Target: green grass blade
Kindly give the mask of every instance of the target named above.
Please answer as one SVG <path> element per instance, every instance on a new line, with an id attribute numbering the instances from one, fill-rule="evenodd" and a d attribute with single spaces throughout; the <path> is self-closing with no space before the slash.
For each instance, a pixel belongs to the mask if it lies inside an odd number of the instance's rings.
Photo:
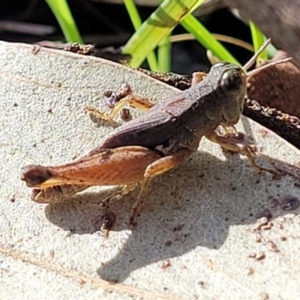
<path id="1" fill-rule="evenodd" d="M 216 40 L 213 36 L 195 17 L 191 15 L 187 15 L 180 23 L 187 31 L 194 35 L 197 40 L 207 49 L 211 51 L 220 61 L 226 61 L 232 63 L 239 64 L 239 63 L 226 49 L 223 45 Z"/>
<path id="2" fill-rule="evenodd" d="M 67 3 L 66 0 L 46 0 L 47 3 L 51 9 L 57 20 L 67 42 L 76 42 L 83 45 L 83 41 L 79 32 L 76 25 L 71 12 Z"/>
<path id="3" fill-rule="evenodd" d="M 142 24 L 142 22 L 139 14 L 135 4 L 133 0 L 125 0 L 123 1 L 128 13 L 133 25 L 134 29 L 137 31 L 140 27 Z M 157 65 L 157 61 L 155 53 L 152 51 L 147 55 L 147 59 L 150 69 L 154 71 L 159 69 Z"/>
<path id="4" fill-rule="evenodd" d="M 133 0 L 123 0 L 123 2 L 126 8 L 133 25 L 133 26 L 136 31 L 142 24 L 142 22 L 136 6 Z"/>
<path id="5" fill-rule="evenodd" d="M 258 50 L 264 42 L 265 40 L 265 38 L 263 34 L 260 30 L 254 23 L 250 21 L 249 23 L 252 36 L 253 44 L 255 53 Z M 268 57 L 267 50 L 265 50 L 258 56 L 257 61 L 257 62 L 262 59 L 266 60 Z"/>
<path id="6" fill-rule="evenodd" d="M 171 64 L 171 49 L 172 45 L 169 38 L 170 36 L 171 35 L 167 35 L 158 47 L 158 70 L 162 72 L 170 72 Z"/>
<path id="7" fill-rule="evenodd" d="M 147 20 L 142 25 L 136 33 L 130 39 L 123 49 L 123 53 L 132 54 L 132 59 L 130 63 L 133 67 L 138 67 L 143 62 L 145 58 L 172 30 L 182 19 L 185 16 L 199 6 L 204 0 L 165 0 Z"/>

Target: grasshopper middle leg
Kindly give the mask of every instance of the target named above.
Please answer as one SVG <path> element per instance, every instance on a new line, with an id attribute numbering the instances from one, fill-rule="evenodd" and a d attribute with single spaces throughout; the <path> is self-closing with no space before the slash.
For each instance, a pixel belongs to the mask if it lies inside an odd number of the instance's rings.
<path id="1" fill-rule="evenodd" d="M 118 191 L 112 195 L 108 196 L 108 197 L 101 201 L 100 208 L 103 209 L 108 209 L 111 203 L 119 200 L 124 196 L 128 195 L 131 192 L 136 189 L 138 184 L 130 184 L 123 186 L 121 190 Z"/>

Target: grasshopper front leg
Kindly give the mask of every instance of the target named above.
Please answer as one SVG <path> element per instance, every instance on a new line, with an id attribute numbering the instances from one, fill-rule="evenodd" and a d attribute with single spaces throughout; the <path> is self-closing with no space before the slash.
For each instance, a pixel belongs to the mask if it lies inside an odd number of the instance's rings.
<path id="1" fill-rule="evenodd" d="M 225 149 L 233 151 L 247 156 L 250 166 L 260 173 L 262 172 L 266 172 L 272 174 L 274 178 L 277 178 L 281 175 L 274 170 L 273 170 L 259 166 L 255 161 L 254 156 L 254 154 L 257 150 L 255 146 L 247 143 L 237 135 L 235 136 L 230 134 L 229 136 L 219 134 L 215 131 L 205 136 L 210 140 L 218 144 Z M 235 127 L 230 128 L 237 134 Z"/>

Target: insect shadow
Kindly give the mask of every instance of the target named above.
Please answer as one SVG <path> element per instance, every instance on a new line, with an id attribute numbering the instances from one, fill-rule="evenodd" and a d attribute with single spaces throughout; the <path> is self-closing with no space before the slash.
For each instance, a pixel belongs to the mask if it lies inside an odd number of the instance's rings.
<path id="1" fill-rule="evenodd" d="M 264 209 L 271 206 L 268 197 L 288 193 L 291 188 L 287 185 L 282 186 L 278 180 L 274 180 L 270 174 L 259 174 L 250 167 L 246 159 L 242 159 L 237 155 L 225 154 L 226 159 L 223 161 L 206 152 L 197 152 L 185 163 L 179 168 L 154 179 L 150 187 L 146 203 L 137 219 L 138 225 L 132 233 L 124 238 L 123 248 L 115 257 L 101 265 L 97 273 L 103 278 L 110 281 L 119 282 L 125 280 L 131 272 L 154 262 L 174 257 L 178 257 L 200 246 L 216 250 L 222 246 L 227 237 L 230 226 L 241 224 L 252 224 L 256 222 L 258 214 Z M 94 226 L 101 213 L 98 207 L 101 200 L 107 196 L 107 192 L 90 193 L 86 192 L 69 201 L 48 205 L 46 209 L 46 215 L 49 221 L 67 230 L 71 233 L 82 234 L 90 234 L 100 230 Z M 112 204 L 110 208 L 117 217 L 116 223 L 113 230 L 120 231 L 127 229 L 126 223 L 136 194 L 133 193 Z M 265 193 L 270 188 L 272 194 Z"/>

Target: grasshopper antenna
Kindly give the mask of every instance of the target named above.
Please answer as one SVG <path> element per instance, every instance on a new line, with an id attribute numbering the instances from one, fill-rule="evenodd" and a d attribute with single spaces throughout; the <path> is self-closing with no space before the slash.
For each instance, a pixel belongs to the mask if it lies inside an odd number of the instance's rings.
<path id="1" fill-rule="evenodd" d="M 247 73 L 247 79 L 248 79 L 255 74 L 265 69 L 271 67 L 269 66 L 274 66 L 278 64 L 284 63 L 292 60 L 291 56 L 286 58 L 284 58 L 277 61 L 271 62 L 268 63 Z M 270 44 L 271 40 L 270 38 L 266 40 L 254 55 L 243 67 L 244 71 L 246 72 L 255 62 L 257 58 L 266 48 L 269 44 Z"/>
<path id="2" fill-rule="evenodd" d="M 244 71 L 246 72 L 255 62 L 257 58 L 266 48 L 269 44 L 270 44 L 271 40 L 270 38 L 266 40 L 254 55 L 243 67 Z"/>
<path id="3" fill-rule="evenodd" d="M 277 61 L 270 62 L 262 66 L 247 73 L 247 79 L 254 75 L 263 70 L 270 67 L 271 66 L 275 66 L 275 65 L 291 61 L 293 59 L 290 57 L 286 57 L 288 58 L 284 58 Z"/>

